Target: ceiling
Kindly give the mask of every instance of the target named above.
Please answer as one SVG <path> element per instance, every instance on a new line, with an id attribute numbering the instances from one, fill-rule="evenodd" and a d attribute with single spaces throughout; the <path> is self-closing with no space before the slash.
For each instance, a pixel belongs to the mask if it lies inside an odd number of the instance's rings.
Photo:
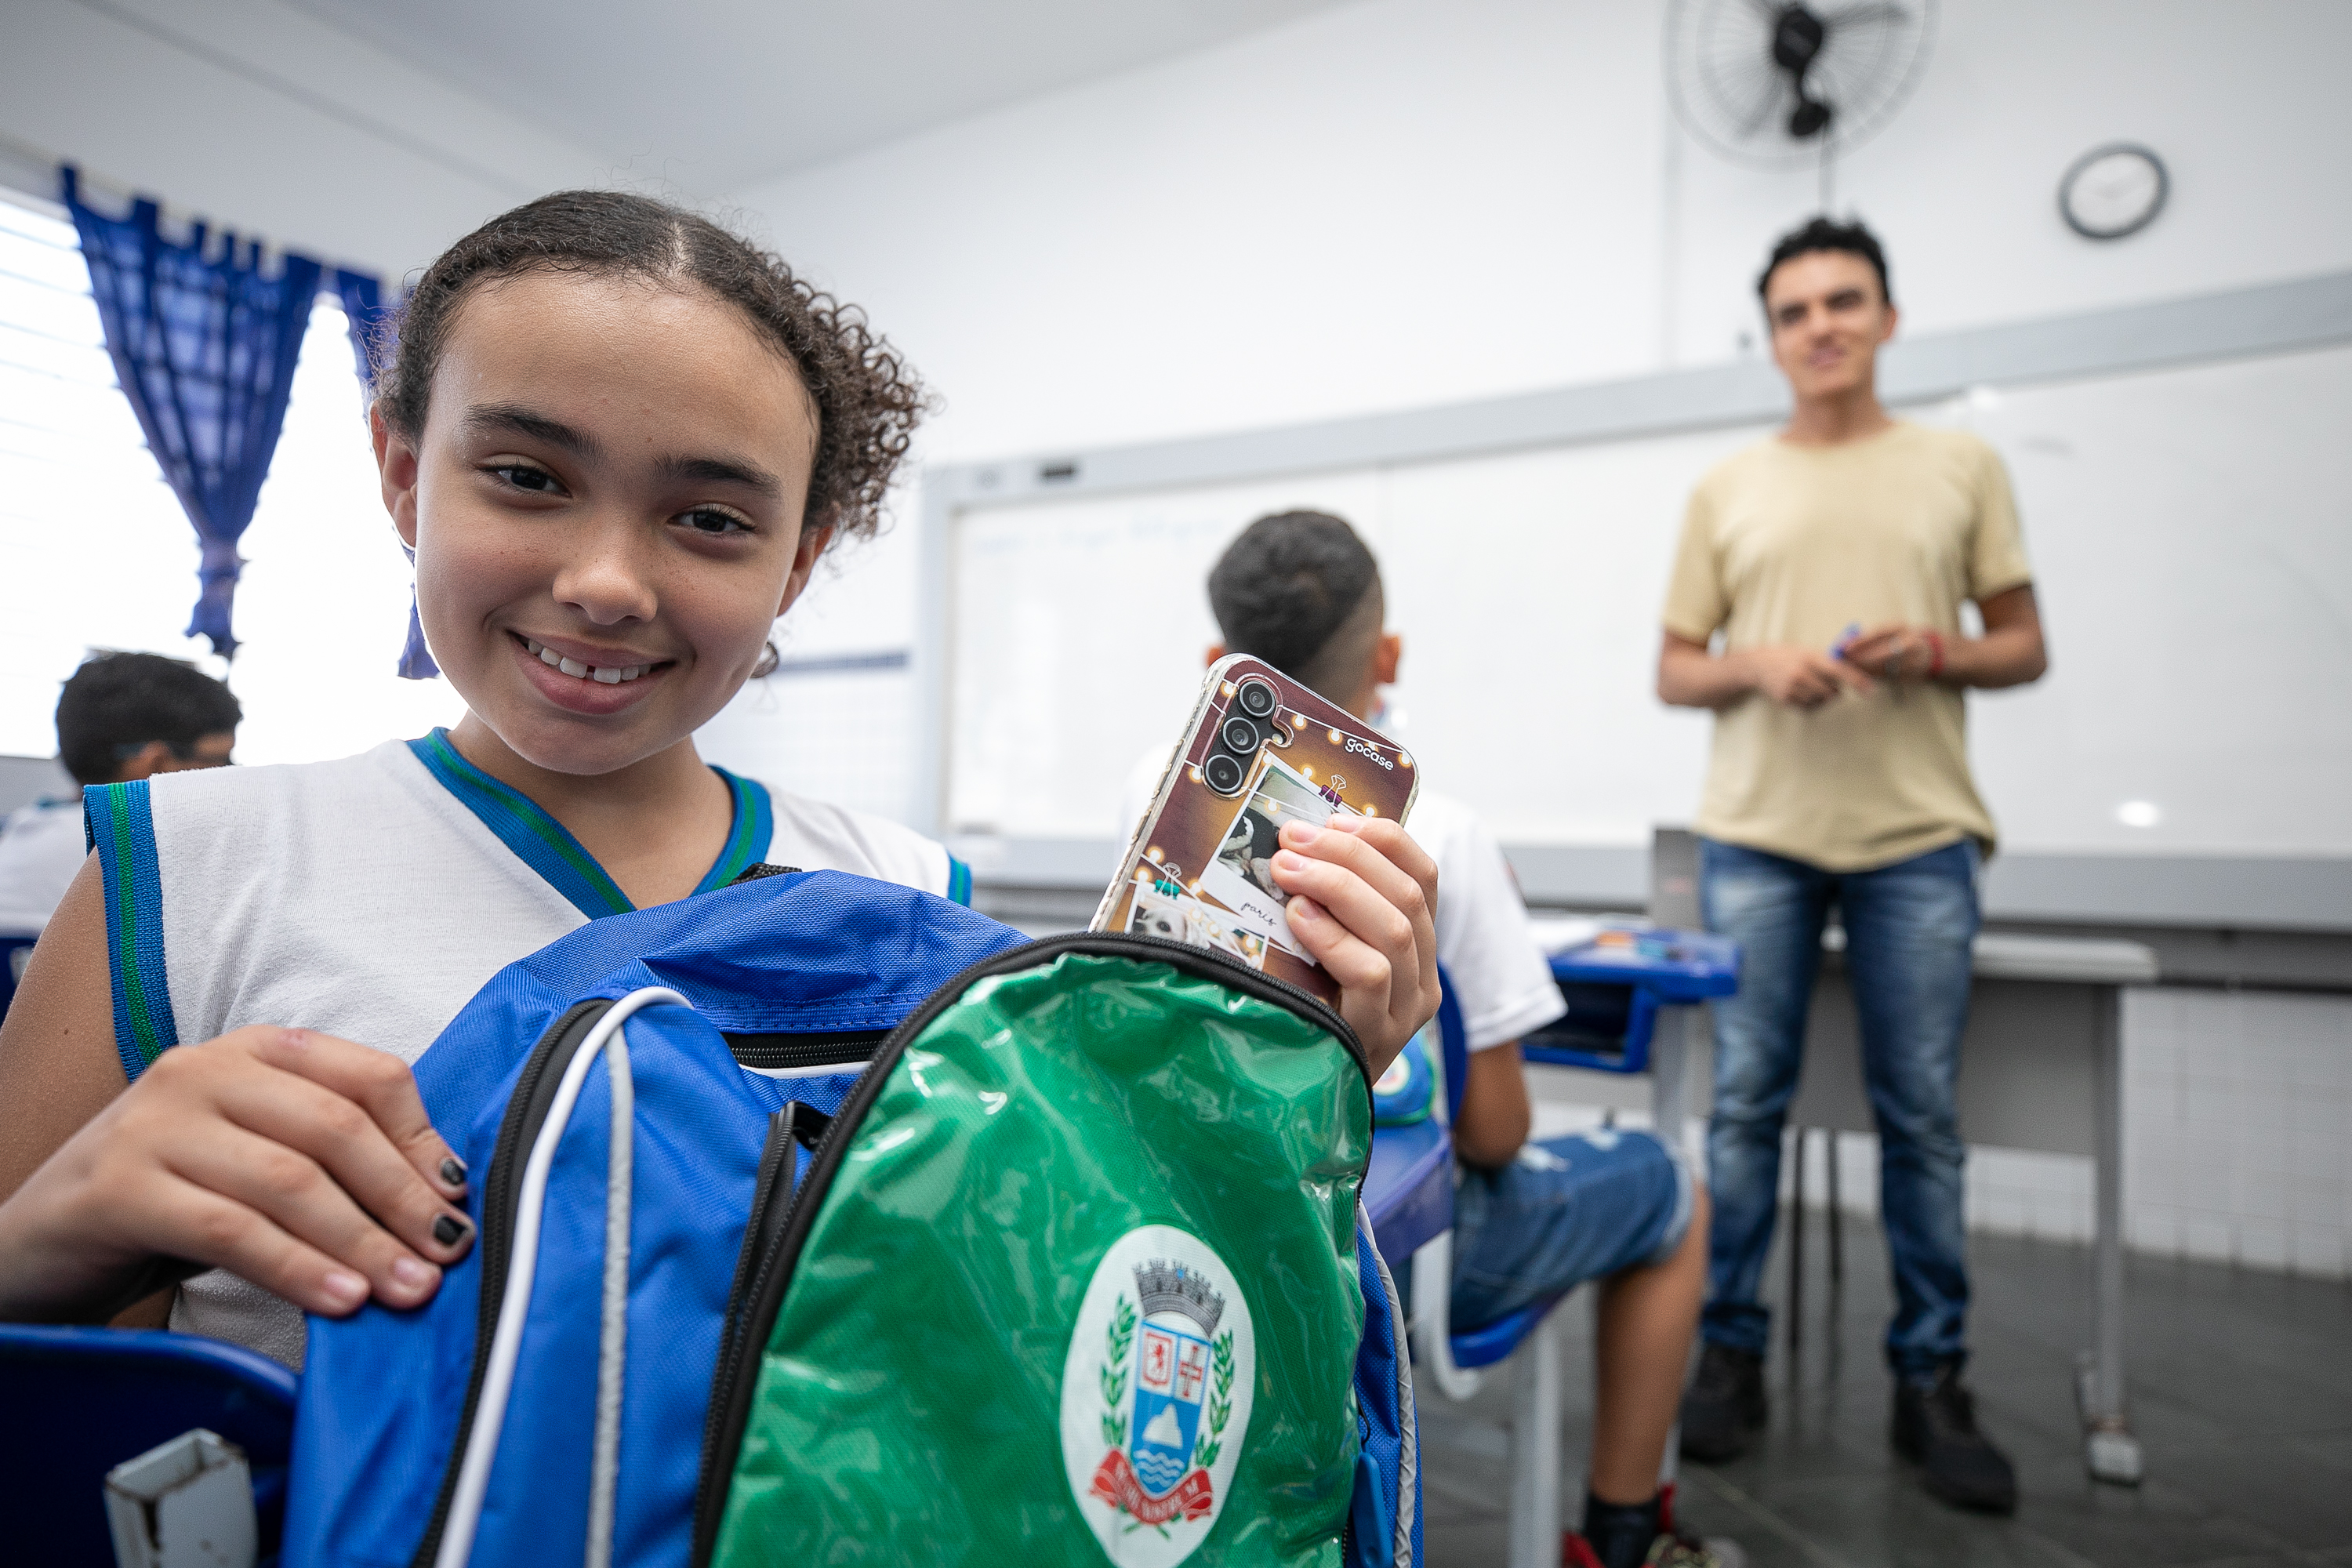
<path id="1" fill-rule="evenodd" d="M 726 0 L 294 0 L 303 9 L 463 89 L 625 165 L 653 169 L 695 191 L 719 194 L 1032 96 L 1204 47 L 1338 5 L 1339 0 L 842 0 L 827 5 Z"/>

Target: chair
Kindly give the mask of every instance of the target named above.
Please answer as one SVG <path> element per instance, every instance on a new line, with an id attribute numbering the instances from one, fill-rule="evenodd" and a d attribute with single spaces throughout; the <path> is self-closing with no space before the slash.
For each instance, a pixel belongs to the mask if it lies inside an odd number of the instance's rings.
<path id="1" fill-rule="evenodd" d="M 262 1563 L 274 1560 L 282 1520 L 298 1379 L 283 1366 L 242 1347 L 191 1335 L 149 1331 L 0 1325 L 0 1513 L 5 1518 L 6 1560 L 58 1568 L 113 1568 L 115 1558 L 103 1498 L 105 1477 L 114 1467 L 191 1429 L 205 1427 L 244 1449 L 251 1468 Z"/>

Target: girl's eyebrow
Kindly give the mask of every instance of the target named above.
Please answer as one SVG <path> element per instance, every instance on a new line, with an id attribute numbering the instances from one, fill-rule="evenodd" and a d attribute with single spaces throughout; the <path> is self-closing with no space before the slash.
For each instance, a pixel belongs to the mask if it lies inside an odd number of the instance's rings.
<path id="1" fill-rule="evenodd" d="M 768 499 L 780 498 L 783 489 L 776 476 L 756 466 L 729 458 L 672 456 L 658 460 L 657 469 L 666 480 L 698 484 L 729 484 L 742 487 Z"/>
<path id="2" fill-rule="evenodd" d="M 593 458 L 601 455 L 601 445 L 588 433 L 517 405 L 483 405 L 469 408 L 463 422 L 469 431 L 485 434 L 507 433 L 525 436 L 557 446 L 580 457 Z"/>

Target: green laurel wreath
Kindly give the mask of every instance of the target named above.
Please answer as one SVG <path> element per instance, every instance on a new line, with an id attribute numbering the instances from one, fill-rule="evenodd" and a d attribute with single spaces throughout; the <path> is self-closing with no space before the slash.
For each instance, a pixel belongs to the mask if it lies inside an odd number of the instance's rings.
<path id="1" fill-rule="evenodd" d="M 1098 1371 L 1098 1384 L 1105 1408 L 1099 1419 L 1104 1440 L 1114 1449 L 1125 1446 L 1128 1416 L 1118 1408 L 1126 1392 L 1134 1332 L 1139 1315 L 1123 1292 L 1118 1296 L 1107 1333 L 1105 1360 Z"/>
<path id="2" fill-rule="evenodd" d="M 1222 1447 L 1222 1435 L 1231 1415 L 1231 1391 L 1235 1373 L 1233 1330 L 1229 1329 L 1214 1342 L 1211 1397 L 1207 1410 L 1207 1434 L 1195 1445 L 1195 1464 L 1203 1470 L 1214 1467 Z"/>

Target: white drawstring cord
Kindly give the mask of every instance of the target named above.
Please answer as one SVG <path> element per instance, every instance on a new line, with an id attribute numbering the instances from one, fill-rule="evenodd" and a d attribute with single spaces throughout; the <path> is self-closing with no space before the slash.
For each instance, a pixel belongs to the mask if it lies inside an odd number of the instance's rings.
<path id="1" fill-rule="evenodd" d="M 526 1164 L 512 1237 L 506 1283 L 485 1377 L 452 1503 L 435 1562 L 435 1568 L 467 1568 L 513 1382 L 535 1272 L 546 1187 L 554 1155 L 593 1062 L 612 1042 L 617 1042 L 609 1073 L 614 1084 L 614 1132 L 611 1160 L 627 1163 L 631 1140 L 625 1135 L 621 1100 L 630 1095 L 625 1042 L 618 1039 L 621 1026 L 630 1015 L 649 1005 L 691 1005 L 684 996 L 666 987 L 646 987 L 620 999 L 599 1018 L 568 1064 Z M 608 1247 L 600 1342 L 598 1412 L 588 1562 L 599 1565 L 610 1560 L 610 1477 L 606 1480 L 601 1544 L 594 1525 L 598 1477 L 607 1457 L 605 1399 L 608 1352 L 620 1348 L 613 1338 L 610 1180 L 608 1176 Z M 616 1471 L 619 1366 L 610 1368 L 614 1391 L 610 1456 Z M 622 1321 L 625 1321 L 626 1256 L 621 1263 Z M 625 1243 L 627 1219 L 625 1204 L 622 1222 Z"/>

